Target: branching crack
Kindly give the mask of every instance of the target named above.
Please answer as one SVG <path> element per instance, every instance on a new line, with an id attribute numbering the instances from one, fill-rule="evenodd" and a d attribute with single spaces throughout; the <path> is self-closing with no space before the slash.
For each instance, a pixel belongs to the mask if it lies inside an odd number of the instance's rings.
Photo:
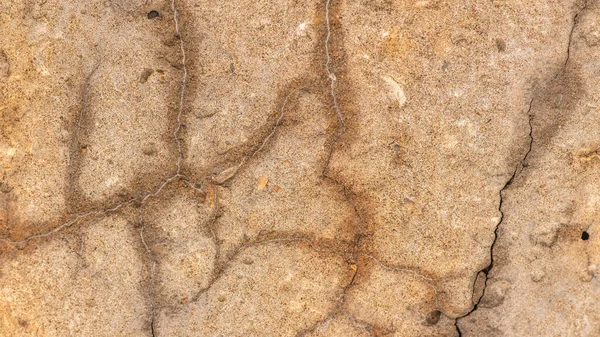
<path id="1" fill-rule="evenodd" d="M 336 86 L 337 78 L 333 70 L 330 43 L 331 45 L 332 30 L 330 14 L 331 0 L 326 0 L 325 5 L 325 20 L 326 26 L 325 49 L 326 59 L 325 68 L 327 77 L 329 81 L 329 91 L 338 123 L 338 128 L 322 172 L 322 177 L 341 187 L 346 202 L 353 208 L 357 221 L 352 247 L 349 253 L 348 260 L 354 272 L 349 282 L 344 287 L 333 308 L 323 320 L 317 322 L 313 325 L 298 332 L 295 336 L 300 337 L 307 335 L 333 319 L 337 315 L 342 314 L 350 318 L 352 322 L 360 326 L 368 331 L 370 335 L 375 336 L 375 331 L 372 325 L 364 322 L 359 322 L 349 313 L 344 310 L 343 306 L 346 294 L 351 287 L 353 286 L 359 270 L 358 260 L 360 255 L 372 259 L 387 269 L 405 272 L 409 272 L 420 278 L 430 281 L 432 281 L 413 270 L 395 269 L 385 266 L 371 255 L 360 251 L 361 240 L 363 237 L 364 225 L 364 221 L 358 207 L 352 200 L 348 186 L 334 177 L 328 175 L 328 170 L 336 145 L 340 140 L 346 131 L 346 122 L 340 106 L 336 92 Z"/>
<path id="2" fill-rule="evenodd" d="M 180 47 L 182 55 L 183 73 L 179 98 L 179 104 L 177 116 L 177 126 L 173 132 L 173 136 L 176 142 L 178 150 L 178 156 L 176 164 L 176 173 L 166 179 L 153 191 L 148 193 L 141 197 L 135 197 L 117 204 L 108 208 L 99 209 L 77 214 L 71 219 L 46 232 L 32 235 L 22 240 L 13 241 L 7 238 L 0 238 L 0 242 L 13 245 L 18 245 L 27 244 L 29 241 L 48 237 L 66 228 L 70 227 L 87 218 L 100 217 L 116 212 L 130 205 L 142 206 L 148 199 L 159 195 L 166 186 L 172 182 L 178 180 L 183 180 L 189 186 L 197 190 L 185 175 L 182 174 L 183 149 L 182 140 L 178 137 L 182 127 L 182 119 L 184 107 L 184 100 L 188 77 L 188 71 L 184 41 L 181 35 L 179 19 L 179 11 L 176 6 L 176 0 L 172 0 L 172 8 L 174 17 L 175 33 L 180 42 Z M 76 135 L 78 135 L 81 127 L 80 123 L 81 115 L 78 115 L 76 123 Z M 97 65 L 86 78 L 86 83 L 92 77 L 98 67 Z M 82 105 L 85 105 L 87 93 L 84 89 Z"/>
<path id="3" fill-rule="evenodd" d="M 297 333 L 295 337 L 304 337 L 322 328 L 323 327 L 327 327 L 332 320 L 337 316 L 343 316 L 347 318 L 353 326 L 357 327 L 366 331 L 369 335 L 373 337 L 377 336 L 375 332 L 375 328 L 373 325 L 357 319 L 351 314 L 343 309 L 338 311 L 333 311 L 328 315 L 324 319 L 317 322 L 308 328 L 302 330 Z"/>
<path id="4" fill-rule="evenodd" d="M 272 127 L 270 132 L 263 140 L 260 144 L 259 147 L 250 154 L 245 156 L 241 159 L 239 163 L 220 172 L 219 174 L 211 176 L 210 178 L 213 183 L 219 185 L 224 183 L 234 177 L 242 166 L 249 160 L 253 158 L 268 144 L 269 140 L 273 137 L 283 120 L 285 113 L 285 109 L 291 96 L 297 92 L 303 90 L 308 87 L 304 85 L 290 91 L 285 97 L 280 109 L 279 115 Z"/>
<path id="5" fill-rule="evenodd" d="M 301 236 L 290 236 L 292 237 L 275 238 L 261 239 L 261 238 L 251 241 L 245 241 L 238 245 L 228 258 L 214 268 L 213 275 L 207 286 L 198 291 L 198 293 L 187 303 L 195 303 L 200 297 L 200 296 L 210 290 L 215 283 L 220 279 L 231 266 L 232 262 L 242 253 L 249 248 L 275 243 L 284 244 L 292 244 L 296 243 L 306 244 L 311 249 L 317 252 L 332 254 L 339 254 L 338 251 L 319 247 L 309 238 Z"/>

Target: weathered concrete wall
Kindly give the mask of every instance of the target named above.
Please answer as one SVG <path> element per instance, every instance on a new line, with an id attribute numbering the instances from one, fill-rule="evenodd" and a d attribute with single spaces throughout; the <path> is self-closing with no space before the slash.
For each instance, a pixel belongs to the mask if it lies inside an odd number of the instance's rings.
<path id="1" fill-rule="evenodd" d="M 0 336 L 600 336 L 600 289 L 596 275 L 600 254 L 597 232 L 600 158 L 600 5 L 594 1 L 499 1 L 295 0 L 269 1 L 141 0 L 38 1 L 6 0 L 0 8 Z"/>

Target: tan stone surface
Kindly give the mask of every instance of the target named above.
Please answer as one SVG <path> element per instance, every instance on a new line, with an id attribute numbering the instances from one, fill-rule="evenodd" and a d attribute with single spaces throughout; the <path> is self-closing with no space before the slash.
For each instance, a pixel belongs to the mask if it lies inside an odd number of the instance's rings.
<path id="1" fill-rule="evenodd" d="M 0 337 L 34 336 L 600 336 L 600 291 L 597 278 L 600 245 L 596 230 L 600 203 L 600 109 L 600 4 L 592 0 L 544 1 L 347 0 L 281 1 L 128 0 L 48 1 L 6 0 L 0 7 Z"/>

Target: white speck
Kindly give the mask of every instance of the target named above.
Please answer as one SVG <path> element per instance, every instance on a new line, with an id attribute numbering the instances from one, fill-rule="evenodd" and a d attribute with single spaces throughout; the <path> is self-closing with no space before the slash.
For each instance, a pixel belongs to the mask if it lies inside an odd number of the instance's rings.
<path id="1" fill-rule="evenodd" d="M 382 31 L 381 33 L 381 37 L 384 38 L 388 37 L 390 34 L 390 32 L 388 31 Z"/>
<path id="2" fill-rule="evenodd" d="M 307 34 L 308 23 L 306 22 L 304 22 L 299 25 L 298 26 L 296 30 L 296 34 L 300 36 L 306 36 Z"/>
<path id="3" fill-rule="evenodd" d="M 111 187 L 117 184 L 119 180 L 119 178 L 117 177 L 110 177 L 105 181 L 105 185 L 108 187 Z"/>
<path id="4" fill-rule="evenodd" d="M 464 91 L 461 89 L 457 89 L 453 91 L 452 94 L 455 97 L 462 97 L 464 95 Z"/>
<path id="5" fill-rule="evenodd" d="M 493 217 L 492 219 L 491 217 L 491 222 L 495 224 L 498 224 L 500 222 L 501 218 L 499 217 Z"/>
<path id="6" fill-rule="evenodd" d="M 399 83 L 392 78 L 388 76 L 383 76 L 382 78 L 388 86 L 390 90 L 390 94 L 393 98 L 393 99 L 397 100 L 399 107 L 401 107 L 405 105 L 407 100 L 406 96 L 402 87 Z"/>

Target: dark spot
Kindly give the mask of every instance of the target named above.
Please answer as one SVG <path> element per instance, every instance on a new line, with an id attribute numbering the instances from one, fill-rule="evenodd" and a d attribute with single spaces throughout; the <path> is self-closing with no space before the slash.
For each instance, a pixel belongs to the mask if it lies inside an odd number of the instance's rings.
<path id="1" fill-rule="evenodd" d="M 446 72 L 448 68 L 449 64 L 449 62 L 445 61 L 444 61 L 441 68 L 443 72 Z"/>
<path id="2" fill-rule="evenodd" d="M 437 324 L 440 319 L 441 315 L 441 311 L 438 310 L 434 310 L 427 314 L 426 319 L 426 323 L 429 325 L 433 325 Z"/>
<path id="3" fill-rule="evenodd" d="M 159 13 L 157 11 L 154 10 L 150 11 L 147 15 L 148 19 L 153 19 L 157 17 L 159 17 Z"/>
<path id="4" fill-rule="evenodd" d="M 583 231 L 581 235 L 581 239 L 584 240 L 584 241 L 589 239 L 589 233 L 587 231 Z"/>
<path id="5" fill-rule="evenodd" d="M 10 75 L 10 66 L 8 58 L 5 53 L 1 50 L 0 51 L 0 79 L 8 78 Z"/>
<path id="6" fill-rule="evenodd" d="M 506 49 L 506 44 L 504 40 L 499 38 L 498 38 L 495 40 L 497 49 L 499 52 L 504 52 Z"/>
<path id="7" fill-rule="evenodd" d="M 86 153 L 88 149 L 88 146 L 87 145 L 83 145 L 82 147 L 81 145 L 81 151 L 82 153 Z"/>
<path id="8" fill-rule="evenodd" d="M 5 183 L 1 181 L 0 182 L 0 192 L 5 193 L 10 193 L 13 189 L 14 188 Z"/>
<path id="9" fill-rule="evenodd" d="M 153 69 L 145 68 L 140 77 L 140 83 L 146 83 L 149 77 L 153 74 L 154 70 Z"/>
<path id="10" fill-rule="evenodd" d="M 235 72 L 235 67 L 234 63 L 231 63 L 230 66 L 230 72 L 233 73 Z"/>
<path id="11" fill-rule="evenodd" d="M 146 144 L 142 149 L 143 154 L 147 156 L 152 156 L 158 153 L 157 152 L 156 144 L 154 143 L 148 143 L 150 144 Z"/>
<path id="12" fill-rule="evenodd" d="M 29 323 L 25 320 L 19 319 L 18 322 L 21 327 L 27 328 L 29 325 Z"/>

